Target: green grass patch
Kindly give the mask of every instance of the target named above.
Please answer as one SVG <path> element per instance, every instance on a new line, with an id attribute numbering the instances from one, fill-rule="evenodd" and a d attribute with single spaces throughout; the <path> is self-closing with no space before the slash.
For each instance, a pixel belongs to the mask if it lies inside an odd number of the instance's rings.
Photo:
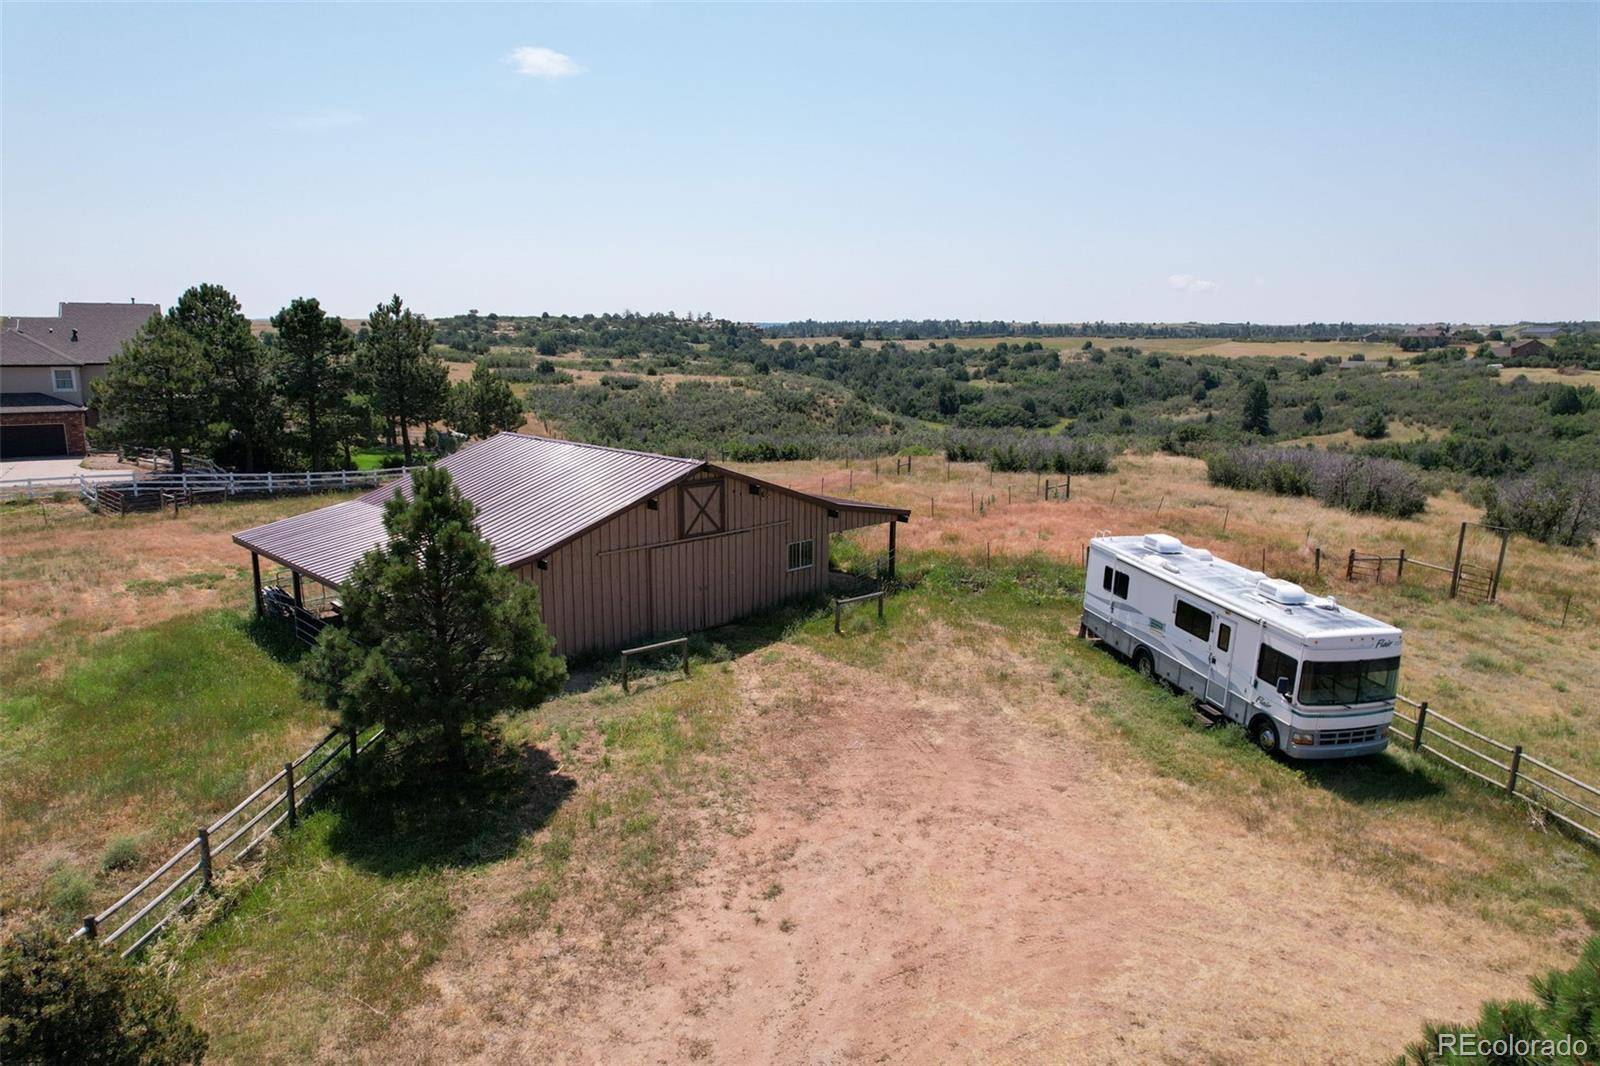
<path id="1" fill-rule="evenodd" d="M 369 470 L 397 468 L 406 464 L 403 451 L 391 451 L 384 449 L 369 448 L 352 451 L 352 459 L 357 470 L 365 471 Z"/>
<path id="2" fill-rule="evenodd" d="M 163 950 L 174 957 L 180 996 L 211 1036 L 217 1057 L 285 1061 L 371 1047 L 397 1014 L 427 995 L 424 974 L 451 942 L 464 895 L 487 892 L 499 905 L 491 940 L 562 935 L 564 915 L 580 916 L 584 929 L 606 935 L 660 903 L 677 883 L 687 845 L 700 823 L 690 813 L 727 792 L 710 756 L 721 749 L 733 705 L 732 674 L 722 665 L 698 667 L 690 680 L 658 684 L 628 696 L 606 683 L 509 718 L 485 768 L 466 776 L 439 766 L 397 774 L 378 763 L 359 786 L 341 786 L 328 803 L 270 854 L 262 869 Z"/>
<path id="3" fill-rule="evenodd" d="M 424 974 L 444 945 L 454 918 L 446 880 L 426 865 L 405 873 L 377 869 L 350 859 L 337 843 L 345 823 L 336 809 L 315 813 L 270 856 L 263 874 L 191 943 L 176 951 L 176 989 L 194 1019 L 211 1035 L 211 1051 L 218 1060 L 292 1061 L 320 1058 L 326 1042 L 368 1041 L 389 1025 L 388 1019 L 420 996 Z"/>
<path id="4" fill-rule="evenodd" d="M 327 715 L 298 697 L 290 649 L 230 611 L 212 611 L 97 640 L 35 649 L 7 663 L 0 709 L 0 803 L 5 850 L 4 897 L 8 903 L 38 900 L 42 881 L 54 871 L 29 867 L 29 845 L 66 842 L 87 877 L 120 867 L 127 846 L 110 847 L 117 834 L 148 833 L 151 844 L 185 834 L 210 813 L 228 808 L 287 758 Z M 79 913 L 80 893 L 46 893 Z M 58 674 L 48 669 L 56 656 L 68 663 Z M 103 877 L 96 899 L 109 888 Z"/>

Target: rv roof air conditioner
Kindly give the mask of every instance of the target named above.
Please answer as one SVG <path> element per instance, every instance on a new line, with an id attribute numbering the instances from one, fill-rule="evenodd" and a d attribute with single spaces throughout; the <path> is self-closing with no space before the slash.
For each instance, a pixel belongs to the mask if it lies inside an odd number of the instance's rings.
<path id="1" fill-rule="evenodd" d="M 1309 603 L 1311 598 L 1305 590 L 1297 584 L 1282 580 L 1267 578 L 1257 582 L 1256 591 L 1264 600 L 1288 606 L 1303 605 Z"/>
<path id="2" fill-rule="evenodd" d="M 1212 552 L 1203 548 L 1194 548 L 1190 550 L 1191 556 L 1199 561 L 1208 562 L 1213 561 L 1214 557 Z"/>
<path id="3" fill-rule="evenodd" d="M 1143 538 L 1143 545 L 1147 550 L 1164 555 L 1182 554 L 1183 545 L 1179 539 L 1170 535 L 1162 534 L 1146 534 Z"/>

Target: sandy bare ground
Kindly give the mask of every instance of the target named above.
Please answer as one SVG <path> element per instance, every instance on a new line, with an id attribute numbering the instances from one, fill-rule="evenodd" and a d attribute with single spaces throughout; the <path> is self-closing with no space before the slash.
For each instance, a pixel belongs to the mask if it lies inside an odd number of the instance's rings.
<path id="1" fill-rule="evenodd" d="M 1190 1063 L 1377 1061 L 1398 1052 L 1426 1018 L 1468 1018 L 1484 997 L 1523 992 L 1525 974 L 1553 960 L 1489 923 L 1415 903 L 1353 875 L 1312 867 L 1287 843 L 1206 810 L 1181 787 L 1117 765 L 1073 708 L 1048 706 L 1046 677 L 1014 673 L 1004 691 L 979 686 L 955 697 L 828 661 L 788 645 L 739 663 L 745 720 L 738 758 L 750 766 L 744 817 L 737 833 L 712 831 L 702 862 L 659 920 L 638 922 L 621 940 L 601 945 L 577 932 L 510 942 L 494 935 L 491 902 L 470 903 L 458 943 L 434 973 L 434 995 L 403 1019 L 377 1054 L 384 1059 L 596 1062 L 1115 1061 Z"/>

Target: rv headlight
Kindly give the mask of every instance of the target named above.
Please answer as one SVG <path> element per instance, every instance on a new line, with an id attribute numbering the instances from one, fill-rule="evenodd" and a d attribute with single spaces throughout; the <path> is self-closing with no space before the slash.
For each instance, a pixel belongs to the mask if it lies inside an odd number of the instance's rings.
<path id="1" fill-rule="evenodd" d="M 1316 734 L 1309 732 L 1293 732 L 1291 735 L 1291 744 L 1307 746 L 1314 746 L 1316 742 Z"/>

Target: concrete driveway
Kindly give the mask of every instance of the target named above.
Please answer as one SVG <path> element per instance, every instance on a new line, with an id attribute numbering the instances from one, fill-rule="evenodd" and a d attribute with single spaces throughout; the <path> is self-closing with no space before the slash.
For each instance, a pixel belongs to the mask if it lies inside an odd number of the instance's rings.
<path id="1" fill-rule="evenodd" d="M 0 461 L 0 482 L 20 481 L 28 479 L 87 477 L 91 479 L 126 478 L 130 472 L 125 470 L 90 470 L 83 467 L 79 457 L 32 459 Z"/>

